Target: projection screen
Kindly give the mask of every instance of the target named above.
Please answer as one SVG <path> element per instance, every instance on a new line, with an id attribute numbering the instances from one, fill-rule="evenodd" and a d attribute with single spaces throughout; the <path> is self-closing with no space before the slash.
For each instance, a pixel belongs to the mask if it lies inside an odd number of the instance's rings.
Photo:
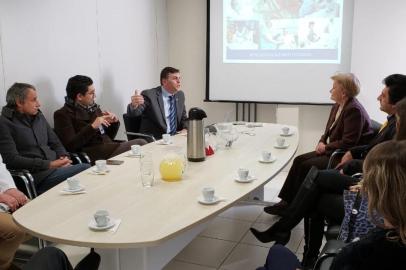
<path id="1" fill-rule="evenodd" d="M 329 92 L 332 83 L 330 77 L 337 72 L 346 72 L 350 71 L 353 2 L 349 0 L 208 0 L 207 54 L 207 71 L 206 100 L 215 101 L 244 101 L 248 102 L 326 104 L 331 103 Z"/>

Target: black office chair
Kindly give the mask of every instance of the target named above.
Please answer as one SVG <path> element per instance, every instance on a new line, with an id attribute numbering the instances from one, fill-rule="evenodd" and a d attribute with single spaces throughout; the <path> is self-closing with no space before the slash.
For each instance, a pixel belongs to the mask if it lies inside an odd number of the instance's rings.
<path id="1" fill-rule="evenodd" d="M 326 169 L 331 169 L 333 165 L 338 160 L 346 153 L 346 150 L 340 149 L 336 149 L 331 155 Z M 371 127 L 373 131 L 373 133 L 371 136 L 371 138 L 375 137 L 379 132 L 381 128 L 382 124 L 374 120 L 371 120 Z"/>
<path id="2" fill-rule="evenodd" d="M 18 190 L 19 190 L 25 194 L 30 200 L 32 200 L 38 196 L 37 193 L 35 186 L 34 178 L 33 177 L 28 170 L 9 170 L 11 175 L 12 175 L 13 179 Z"/>
<path id="3" fill-rule="evenodd" d="M 156 141 L 154 137 L 152 135 L 148 134 L 141 133 L 139 132 L 141 124 L 141 116 L 131 116 L 126 113 L 123 116 L 124 123 L 127 137 L 128 140 L 132 140 L 134 139 L 141 138 L 146 140 L 150 142 Z"/>

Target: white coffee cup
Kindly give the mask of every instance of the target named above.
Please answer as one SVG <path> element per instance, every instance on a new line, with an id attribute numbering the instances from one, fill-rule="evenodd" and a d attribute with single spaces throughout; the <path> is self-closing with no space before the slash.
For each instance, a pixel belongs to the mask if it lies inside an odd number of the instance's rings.
<path id="1" fill-rule="evenodd" d="M 163 142 L 168 144 L 169 143 L 171 142 L 171 135 L 169 134 L 163 134 L 162 136 Z"/>
<path id="2" fill-rule="evenodd" d="M 107 226 L 110 220 L 109 214 L 107 210 L 99 210 L 95 212 L 94 217 L 96 224 L 99 227 L 103 227 Z"/>
<path id="3" fill-rule="evenodd" d="M 238 171 L 238 176 L 240 180 L 246 180 L 248 178 L 249 174 L 249 170 L 245 168 L 239 168 Z"/>
<path id="4" fill-rule="evenodd" d="M 282 127 L 282 132 L 284 135 L 288 135 L 290 131 L 290 128 L 288 127 Z"/>
<path id="5" fill-rule="evenodd" d="M 66 179 L 68 186 L 68 188 L 71 190 L 76 190 L 80 188 L 80 182 L 78 178 L 70 177 Z"/>
<path id="6" fill-rule="evenodd" d="M 106 160 L 96 160 L 95 164 L 96 164 L 97 171 L 102 172 L 106 171 L 107 169 Z"/>
<path id="7" fill-rule="evenodd" d="M 270 161 L 272 156 L 271 152 L 269 151 L 264 150 L 263 152 L 262 150 L 262 160 L 265 161 Z"/>
<path id="8" fill-rule="evenodd" d="M 139 145 L 132 145 L 131 147 L 131 151 L 133 155 L 140 155 L 141 151 L 141 146 Z"/>
<path id="9" fill-rule="evenodd" d="M 280 147 L 284 146 L 285 144 L 285 139 L 283 138 L 278 137 L 276 140 L 277 145 Z"/>
<path id="10" fill-rule="evenodd" d="M 215 197 L 215 192 L 214 188 L 210 187 L 205 187 L 202 189 L 202 193 L 204 201 L 209 202 L 213 201 Z"/>

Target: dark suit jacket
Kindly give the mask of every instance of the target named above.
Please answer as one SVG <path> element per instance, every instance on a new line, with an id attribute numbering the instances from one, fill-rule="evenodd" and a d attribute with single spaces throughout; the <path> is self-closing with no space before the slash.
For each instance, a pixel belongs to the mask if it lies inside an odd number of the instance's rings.
<path id="1" fill-rule="evenodd" d="M 344 106 L 340 115 L 333 127 L 330 128 L 333 124 L 339 105 L 335 104 L 331 110 L 324 134 L 321 136 L 320 141 L 326 144 L 326 154 L 330 154 L 337 149 L 342 149 L 346 150 L 354 146 L 368 143 L 371 139 L 373 135 L 373 131 L 371 127 L 371 122 L 369 116 L 363 107 L 356 98 L 350 98 Z M 327 139 L 329 136 L 329 143 L 327 143 Z"/>
<path id="2" fill-rule="evenodd" d="M 343 167 L 343 172 L 348 175 L 352 175 L 356 173 L 362 172 L 363 160 L 371 149 L 378 144 L 383 142 L 388 141 L 393 139 L 396 133 L 396 118 L 393 114 L 392 116 L 388 117 L 388 124 L 371 140 L 369 144 L 360 146 L 357 146 L 350 149 L 351 154 L 354 159 L 346 163 Z"/>
<path id="3" fill-rule="evenodd" d="M 2 114 L 0 117 L 0 152 L 8 169 L 27 169 L 32 173 L 37 183 L 38 183 L 48 176 L 55 169 L 49 169 L 49 165 L 51 161 L 55 160 L 61 156 L 67 156 L 68 154 L 56 135 L 47 122 L 40 110 L 36 116 L 29 116 L 20 113 L 9 107 L 5 106 L 2 110 Z"/>
<path id="4" fill-rule="evenodd" d="M 98 108 L 91 112 L 76 104 L 72 101 L 67 99 L 67 101 L 63 107 L 54 113 L 54 119 L 55 131 L 61 140 L 63 144 L 69 151 L 74 152 L 84 151 L 90 156 L 92 160 L 109 158 L 110 154 L 120 145 L 112 142 L 118 131 L 120 123 L 118 122 L 112 124 L 108 127 L 104 127 L 105 134 L 101 134 L 100 129 L 94 129 L 91 125 L 96 118 L 102 115 L 102 111 Z"/>
<path id="5" fill-rule="evenodd" d="M 161 86 L 151 89 L 142 91 L 142 95 L 144 98 L 144 104 L 137 107 L 138 108 L 133 108 L 130 103 L 127 107 L 127 114 L 134 116 L 142 115 L 140 130 L 141 133 L 150 134 L 157 138 L 161 138 L 163 134 L 167 133 L 167 127 Z M 185 97 L 183 91 L 177 91 L 174 96 L 176 101 L 177 117 L 177 130 L 179 131 L 185 128 L 187 128 L 186 123 L 187 115 L 186 117 L 185 101 Z"/>

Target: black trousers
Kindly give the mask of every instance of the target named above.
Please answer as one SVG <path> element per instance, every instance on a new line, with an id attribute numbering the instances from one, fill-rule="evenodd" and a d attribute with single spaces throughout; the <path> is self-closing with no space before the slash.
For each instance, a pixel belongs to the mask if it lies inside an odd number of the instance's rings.
<path id="1" fill-rule="evenodd" d="M 291 203 L 298 191 L 305 177 L 312 166 L 314 166 L 321 170 L 325 169 L 328 166 L 329 156 L 325 155 L 319 155 L 314 151 L 297 156 L 294 160 L 292 166 L 290 170 L 283 186 L 278 196 L 278 197 L 287 202 Z"/>
<path id="2" fill-rule="evenodd" d="M 305 220 L 304 224 L 305 230 L 305 252 L 304 256 L 315 257 L 319 254 L 319 252 L 324 234 L 325 221 L 326 219 L 333 224 L 341 224 L 344 217 L 343 191 L 349 187 L 357 183 L 358 179 L 345 175 L 340 174 L 337 170 L 324 170 L 320 171 L 315 181 L 318 186 L 319 197 L 316 201 L 315 205 L 309 208 L 308 212 L 305 216 Z"/>
<path id="3" fill-rule="evenodd" d="M 57 248 L 53 247 L 45 247 L 36 253 L 27 264 L 23 266 L 22 270 L 73 270 L 72 266 L 67 257 L 65 253 L 61 250 Z M 99 268 L 100 260 L 100 256 L 92 250 L 89 254 L 82 259 L 74 269 L 75 270 L 95 270 Z"/>
<path id="4" fill-rule="evenodd" d="M 45 247 L 36 253 L 27 264 L 23 266 L 22 270 L 34 270 L 38 269 L 45 270 L 71 270 L 73 269 L 67 257 L 63 251 L 54 247 Z"/>

